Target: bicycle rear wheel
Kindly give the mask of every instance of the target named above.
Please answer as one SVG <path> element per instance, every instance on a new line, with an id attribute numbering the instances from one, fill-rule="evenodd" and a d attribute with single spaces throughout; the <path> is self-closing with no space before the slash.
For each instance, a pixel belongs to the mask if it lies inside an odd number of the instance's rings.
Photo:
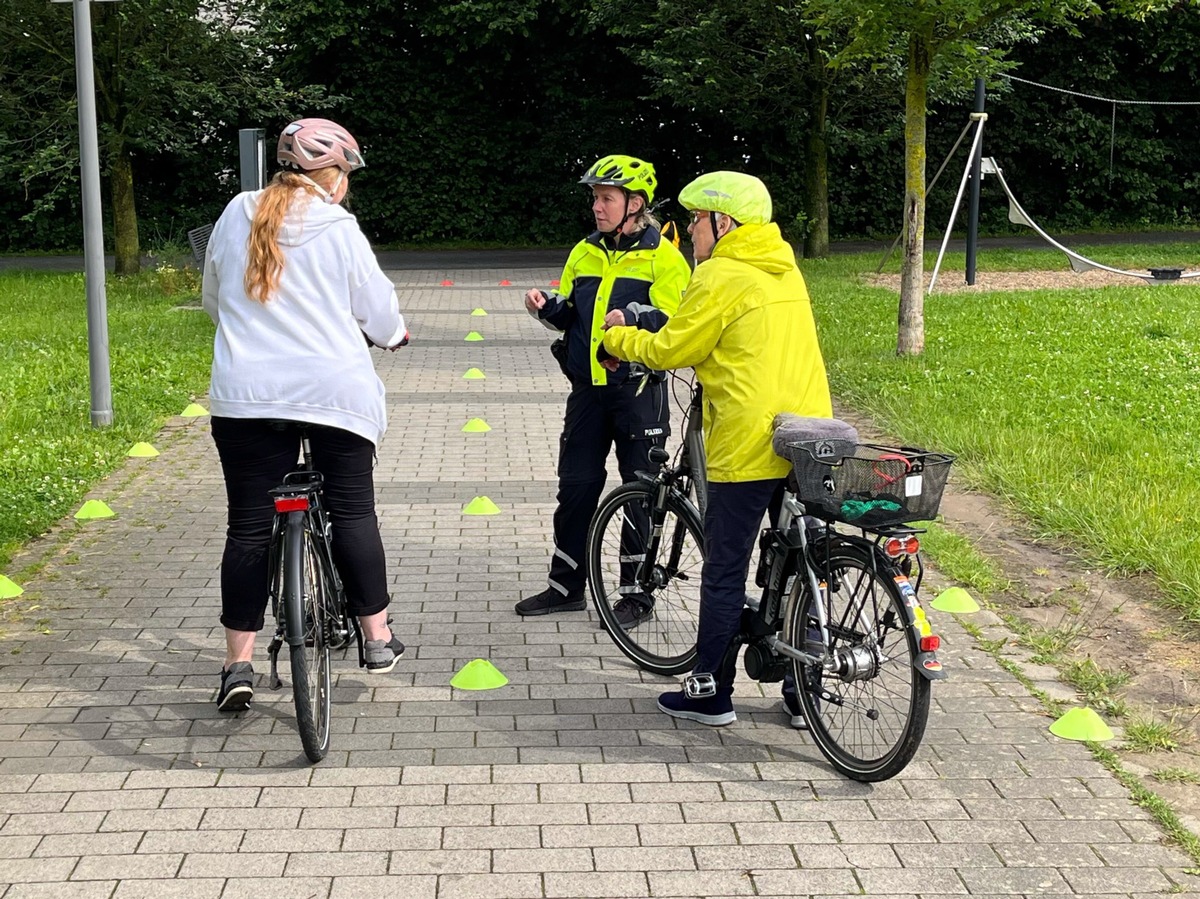
<path id="1" fill-rule="evenodd" d="M 326 604 L 333 599 L 329 594 L 329 581 L 323 560 L 310 529 L 304 524 L 302 513 L 293 513 L 299 521 L 289 521 L 286 540 L 284 594 L 284 611 L 297 724 L 305 754 L 311 762 L 318 762 L 326 756 L 330 742 L 331 692 L 330 655 L 323 626 Z"/>
<path id="2" fill-rule="evenodd" d="M 910 762 L 918 748 L 926 726 L 930 702 L 930 683 L 913 666 L 920 647 L 889 565 L 873 558 L 871 548 L 855 544 L 838 543 L 830 551 L 825 600 L 832 656 L 840 662 L 840 674 L 823 671 L 819 666 L 793 662 L 799 702 L 813 740 L 835 769 L 847 777 L 866 783 L 895 777 Z M 815 654 L 820 652 L 818 621 L 811 590 L 802 569 L 793 589 L 787 642 Z M 817 548 L 817 557 L 824 561 L 824 550 Z"/>
<path id="3" fill-rule="evenodd" d="M 588 583 L 596 609 L 614 642 L 639 668 L 666 676 L 689 671 L 695 663 L 703 548 L 702 529 L 694 511 L 678 494 L 668 493 L 665 508 L 655 509 L 656 490 L 643 483 L 628 483 L 617 488 L 602 500 L 589 528 L 587 560 Z M 626 631 L 618 621 L 614 606 L 622 599 L 652 605 L 651 615 Z"/>

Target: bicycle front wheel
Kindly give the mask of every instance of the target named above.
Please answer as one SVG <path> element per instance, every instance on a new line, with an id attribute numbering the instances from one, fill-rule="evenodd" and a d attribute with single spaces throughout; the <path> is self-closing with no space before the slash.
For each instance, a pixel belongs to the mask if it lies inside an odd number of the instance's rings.
<path id="1" fill-rule="evenodd" d="M 289 523 L 287 531 L 284 606 L 297 725 L 304 751 L 310 761 L 317 762 L 326 756 L 330 743 L 331 687 L 330 654 L 322 624 L 326 605 L 331 600 L 327 572 L 310 529 L 301 521 Z"/>
<path id="2" fill-rule="evenodd" d="M 889 779 L 904 769 L 917 751 L 927 723 L 930 701 L 930 684 L 913 666 L 920 648 L 890 566 L 873 558 L 871 549 L 855 544 L 837 543 L 830 552 L 823 597 L 814 597 L 802 569 L 793 589 L 787 642 L 814 655 L 822 654 L 815 602 L 824 601 L 830 636 L 828 651 L 837 664 L 836 673 L 797 661 L 793 662 L 799 702 L 814 742 L 837 771 L 857 781 L 874 782 Z M 824 561 L 822 548 L 817 548 L 817 557 Z"/>
<path id="3" fill-rule="evenodd" d="M 692 507 L 677 494 L 669 491 L 664 507 L 656 508 L 656 490 L 643 483 L 628 483 L 617 488 L 602 500 L 589 528 L 587 560 L 588 583 L 596 609 L 614 642 L 623 653 L 642 669 L 662 675 L 675 675 L 691 670 L 695 662 L 703 551 L 701 525 Z M 621 602 L 638 603 L 648 613 L 627 631 L 618 620 L 616 606 Z"/>

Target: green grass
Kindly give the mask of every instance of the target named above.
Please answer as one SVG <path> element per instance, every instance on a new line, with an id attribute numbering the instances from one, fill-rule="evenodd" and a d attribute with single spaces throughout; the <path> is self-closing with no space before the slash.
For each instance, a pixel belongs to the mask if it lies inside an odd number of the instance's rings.
<path id="1" fill-rule="evenodd" d="M 123 464 L 127 450 L 135 441 L 152 440 L 164 421 L 206 390 L 211 354 L 212 323 L 203 312 L 174 310 L 180 303 L 196 303 L 195 293 L 164 294 L 154 272 L 130 279 L 108 279 L 107 298 L 114 424 L 106 429 L 91 428 L 85 288 L 82 275 L 0 271 L 0 441 L 0 572 L 7 566 L 17 548 L 72 511 L 89 488 Z"/>
<path id="2" fill-rule="evenodd" d="M 1200 284 L 934 295 L 925 301 L 926 351 L 922 357 L 900 359 L 895 355 L 898 297 L 892 291 L 864 286 L 857 274 L 873 268 L 878 258 L 851 256 L 803 264 L 817 311 L 822 344 L 835 394 L 908 442 L 958 453 L 955 471 L 961 483 L 1008 500 L 1041 534 L 1061 537 L 1109 571 L 1155 574 L 1170 601 L 1192 622 L 1200 622 L 1200 544 L 1193 537 L 1200 528 L 1200 425 L 1194 410 L 1200 402 Z M 1174 244 L 1161 248 L 1100 247 L 1116 264 L 1130 265 L 1168 257 L 1183 263 L 1200 258 L 1200 244 Z M 1035 269 L 1042 254 L 1034 252 L 1014 260 Z"/>
<path id="3" fill-rule="evenodd" d="M 1082 245 L 1069 247 L 1075 252 L 1108 266 L 1142 273 L 1152 267 L 1196 268 L 1200 263 L 1200 234 L 1196 242 L 1165 243 L 1154 245 Z M 1071 271 L 1066 255 L 1048 247 L 1043 249 L 988 248 L 979 252 L 976 269 L 980 272 L 997 271 Z M 883 256 L 882 252 L 877 254 L 852 254 L 834 259 L 836 264 L 846 260 L 860 272 L 874 272 Z M 955 273 L 955 280 L 961 283 L 965 269 L 965 252 L 946 252 L 941 271 Z M 884 271 L 894 273 L 900 270 L 899 252 L 890 259 Z M 938 256 L 935 251 L 925 254 L 926 271 L 931 272 Z M 803 266 L 808 267 L 812 261 L 805 261 Z"/>
<path id="4" fill-rule="evenodd" d="M 1178 749 L 1184 738 L 1183 729 L 1173 723 L 1147 719 L 1129 723 L 1124 732 L 1125 748 L 1131 752 L 1148 753 L 1159 751 L 1173 751 Z"/>
<path id="5" fill-rule="evenodd" d="M 1167 783 L 1200 784 L 1200 774 L 1184 768 L 1172 767 L 1162 769 L 1153 773 L 1153 777 L 1160 782 Z"/>
<path id="6" fill-rule="evenodd" d="M 994 594 L 1008 589 L 1010 584 L 995 563 L 978 550 L 968 538 L 955 533 L 936 523 L 930 522 L 925 534 L 921 536 L 921 547 L 943 574 L 984 595 Z"/>
<path id="7" fill-rule="evenodd" d="M 1073 660 L 1066 665 L 1062 672 L 1063 679 L 1077 688 L 1084 697 L 1088 705 L 1113 718 L 1122 718 L 1129 714 L 1128 704 L 1122 699 L 1115 695 L 1115 691 L 1127 684 L 1130 679 L 1130 674 L 1100 668 L 1091 658 L 1083 660 Z"/>

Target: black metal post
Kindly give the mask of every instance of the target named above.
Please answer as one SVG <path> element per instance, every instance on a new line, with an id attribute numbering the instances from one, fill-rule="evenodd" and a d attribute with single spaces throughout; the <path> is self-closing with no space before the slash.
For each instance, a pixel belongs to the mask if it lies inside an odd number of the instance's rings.
<path id="1" fill-rule="evenodd" d="M 970 190 L 968 212 L 968 227 L 966 249 L 966 284 L 975 285 L 981 184 L 982 174 L 981 169 L 982 141 L 978 141 L 971 161 Z M 977 128 L 982 128 L 986 117 L 984 112 L 985 102 L 985 85 L 982 76 L 975 79 L 975 101 L 973 118 Z"/>

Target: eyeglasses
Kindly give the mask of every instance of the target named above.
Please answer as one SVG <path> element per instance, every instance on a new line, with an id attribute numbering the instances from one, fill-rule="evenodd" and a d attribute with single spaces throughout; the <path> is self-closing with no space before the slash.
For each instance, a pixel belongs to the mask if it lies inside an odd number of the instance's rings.
<path id="1" fill-rule="evenodd" d="M 698 210 L 693 210 L 690 215 L 690 221 L 693 226 L 710 215 L 710 211 Z"/>

